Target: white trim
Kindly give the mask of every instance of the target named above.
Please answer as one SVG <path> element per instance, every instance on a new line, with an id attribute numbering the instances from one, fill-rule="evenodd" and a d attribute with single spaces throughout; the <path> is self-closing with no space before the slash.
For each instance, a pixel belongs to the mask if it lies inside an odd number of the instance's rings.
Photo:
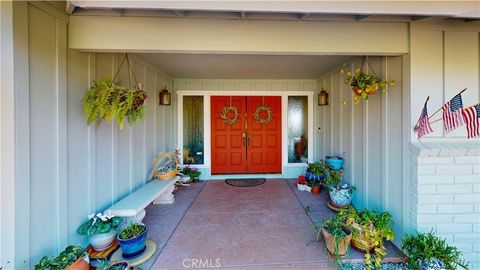
<path id="1" fill-rule="evenodd" d="M 177 144 L 181 151 L 181 155 L 183 156 L 183 97 L 186 96 L 204 96 L 204 164 L 192 165 L 194 167 L 198 168 L 211 169 L 211 139 L 210 102 L 211 96 L 281 96 L 282 115 L 282 176 L 285 172 L 285 167 L 303 167 L 306 165 L 302 163 L 288 163 L 288 148 L 283 146 L 287 145 L 288 141 L 288 122 L 287 118 L 288 106 L 288 96 L 308 96 L 308 162 L 312 162 L 314 153 L 313 148 L 314 129 L 313 125 L 314 111 L 313 107 L 314 91 L 230 91 L 181 90 L 177 91 L 178 99 L 178 109 Z M 180 161 L 183 165 L 183 157 L 182 157 Z"/>

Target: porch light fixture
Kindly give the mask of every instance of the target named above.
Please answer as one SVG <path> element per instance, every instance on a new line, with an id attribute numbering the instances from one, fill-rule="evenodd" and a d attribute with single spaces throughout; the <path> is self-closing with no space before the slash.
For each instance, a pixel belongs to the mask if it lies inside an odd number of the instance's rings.
<path id="1" fill-rule="evenodd" d="M 322 87 L 322 91 L 319 93 L 318 98 L 318 104 L 319 106 L 323 106 L 328 105 L 328 94 Z"/>
<path id="2" fill-rule="evenodd" d="M 159 105 L 171 105 L 171 93 L 169 93 L 165 86 L 163 90 L 159 92 Z"/>

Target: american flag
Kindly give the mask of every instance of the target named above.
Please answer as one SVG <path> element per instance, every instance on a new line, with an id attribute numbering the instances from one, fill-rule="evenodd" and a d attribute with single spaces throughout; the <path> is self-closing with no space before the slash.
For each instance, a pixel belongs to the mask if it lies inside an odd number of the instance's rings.
<path id="1" fill-rule="evenodd" d="M 427 109 L 427 107 L 428 97 L 427 99 L 422 110 L 422 112 L 418 121 L 418 123 L 414 130 L 417 134 L 419 139 L 425 135 L 429 134 L 429 133 L 433 132 L 433 131 L 430 125 L 429 120 Z"/>
<path id="2" fill-rule="evenodd" d="M 472 138 L 476 137 L 480 135 L 480 104 L 478 104 L 471 107 L 465 109 L 464 108 L 462 112 L 463 116 L 463 119 L 466 125 L 468 136 L 468 138 Z"/>
<path id="3" fill-rule="evenodd" d="M 462 101 L 461 94 L 458 94 L 448 102 L 447 103 L 443 105 L 442 110 L 443 108 L 443 115 L 444 129 L 446 133 L 448 133 L 452 131 L 456 128 L 462 125 L 463 125 L 463 121 L 462 114 L 463 105 Z"/>

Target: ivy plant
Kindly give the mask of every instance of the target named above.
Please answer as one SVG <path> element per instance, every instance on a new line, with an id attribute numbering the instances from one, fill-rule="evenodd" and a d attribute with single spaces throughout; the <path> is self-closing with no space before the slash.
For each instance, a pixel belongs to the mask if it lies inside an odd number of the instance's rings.
<path id="1" fill-rule="evenodd" d="M 42 257 L 38 264 L 35 266 L 35 270 L 63 270 L 77 261 L 80 257 L 85 256 L 89 256 L 84 251 L 82 247 L 78 245 L 69 245 L 56 257 L 50 257 L 46 256 Z"/>

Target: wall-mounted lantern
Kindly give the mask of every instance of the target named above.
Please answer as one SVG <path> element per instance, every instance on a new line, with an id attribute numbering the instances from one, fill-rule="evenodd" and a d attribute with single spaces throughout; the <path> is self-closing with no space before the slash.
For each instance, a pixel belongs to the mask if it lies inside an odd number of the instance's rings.
<path id="1" fill-rule="evenodd" d="M 163 90 L 159 92 L 159 105 L 171 105 L 171 93 L 169 93 L 165 86 Z"/>
<path id="2" fill-rule="evenodd" d="M 328 105 L 328 94 L 322 87 L 322 91 L 319 93 L 318 98 L 318 104 L 319 106 L 323 106 Z"/>

